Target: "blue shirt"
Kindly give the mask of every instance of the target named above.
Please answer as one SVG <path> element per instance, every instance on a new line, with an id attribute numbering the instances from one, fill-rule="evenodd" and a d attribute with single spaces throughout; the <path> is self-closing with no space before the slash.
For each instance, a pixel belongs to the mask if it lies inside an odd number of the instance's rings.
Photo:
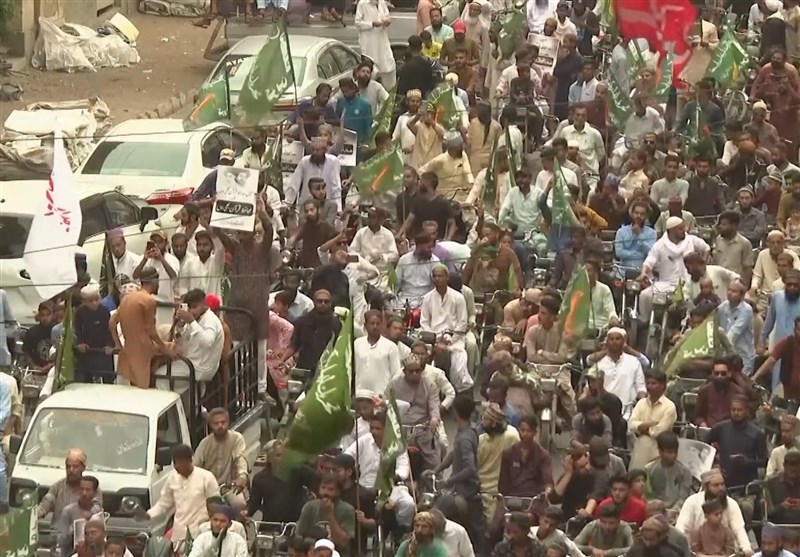
<path id="1" fill-rule="evenodd" d="M 215 168 L 205 176 L 197 189 L 195 189 L 190 198 L 190 201 L 195 202 L 208 198 L 212 198 L 216 196 L 217 169 Z"/>
<path id="2" fill-rule="evenodd" d="M 649 227 L 645 227 L 637 234 L 634 233 L 631 225 L 626 225 L 617 230 L 615 237 L 614 248 L 617 259 L 622 266 L 638 269 L 641 269 L 648 254 L 654 245 L 657 239 L 655 230 Z"/>
<path id="3" fill-rule="evenodd" d="M 748 375 L 752 374 L 755 356 L 754 345 L 754 315 L 752 307 L 747 302 L 741 302 L 735 307 L 731 305 L 729 301 L 725 301 L 718 308 L 719 327 L 725 331 L 727 336 L 736 352 L 741 355 L 744 363 L 743 372 Z"/>
<path id="4" fill-rule="evenodd" d="M 313 98 L 311 99 L 307 99 L 299 102 L 295 111 L 291 113 L 288 119 L 291 124 L 295 124 L 298 116 L 305 117 L 306 112 L 313 107 L 320 111 L 320 107 L 316 106 Z M 321 108 L 320 123 L 331 122 L 337 120 L 335 110 L 332 104 L 325 104 L 327 105 Z"/>
<path id="5" fill-rule="evenodd" d="M 516 409 L 507 402 L 503 410 L 508 420 L 508 423 L 517 429 L 519 429 L 520 424 L 521 420 L 520 414 L 516 410 Z"/>
<path id="6" fill-rule="evenodd" d="M 108 295 L 103 298 L 100 303 L 107 309 L 111 312 L 117 309 L 116 303 L 114 299 L 111 295 Z"/>
<path id="7" fill-rule="evenodd" d="M 366 144 L 369 140 L 372 124 L 372 110 L 370 104 L 364 99 L 358 95 L 356 95 L 350 99 L 343 96 L 338 99 L 336 106 L 336 117 L 341 118 L 344 113 L 344 128 L 356 132 L 359 144 Z"/>

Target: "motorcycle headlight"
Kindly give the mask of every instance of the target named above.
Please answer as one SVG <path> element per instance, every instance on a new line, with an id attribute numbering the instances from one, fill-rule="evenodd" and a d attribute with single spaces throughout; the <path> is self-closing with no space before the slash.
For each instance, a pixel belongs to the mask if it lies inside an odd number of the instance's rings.
<path id="1" fill-rule="evenodd" d="M 749 80 L 755 80 L 757 76 L 757 71 L 755 68 L 751 68 L 747 71 L 746 75 Z"/>

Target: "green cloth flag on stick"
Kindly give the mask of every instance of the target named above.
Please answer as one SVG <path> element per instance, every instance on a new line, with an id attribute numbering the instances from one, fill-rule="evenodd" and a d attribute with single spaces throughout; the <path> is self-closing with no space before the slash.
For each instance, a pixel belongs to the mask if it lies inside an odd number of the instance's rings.
<path id="1" fill-rule="evenodd" d="M 378 196 L 397 189 L 401 187 L 402 183 L 404 167 L 404 160 L 400 146 L 396 144 L 389 150 L 381 152 L 364 162 L 358 164 L 352 173 L 351 182 L 357 185 L 360 195 L 368 197 Z"/>
<path id="2" fill-rule="evenodd" d="M 485 174 L 485 182 L 483 192 L 483 201 L 485 209 L 491 212 L 499 209 L 499 203 L 497 202 L 498 188 L 498 167 L 499 150 L 498 148 L 499 136 L 496 136 L 493 142 L 490 159 Z"/>
<path id="3" fill-rule="evenodd" d="M 443 126 L 447 130 L 457 129 L 460 120 L 460 116 L 455 103 L 453 86 L 445 81 L 437 86 L 429 95 L 427 101 L 428 108 L 433 108 L 435 112 L 435 122 Z"/>
<path id="4" fill-rule="evenodd" d="M 559 325 L 562 336 L 562 342 L 566 342 L 570 346 L 575 347 L 583 339 L 589 324 L 590 315 L 592 310 L 591 301 L 591 288 L 588 275 L 584 265 L 578 265 L 575 270 L 566 289 L 559 315 Z"/>
<path id="5" fill-rule="evenodd" d="M 492 24 L 490 33 L 497 37 L 497 42 L 498 48 L 503 59 L 509 60 L 515 52 L 526 28 L 525 7 L 524 3 L 500 11 Z"/>
<path id="6" fill-rule="evenodd" d="M 658 102 L 665 103 L 668 101 L 670 90 L 673 84 L 674 60 L 674 48 L 671 43 L 661 62 L 659 69 L 659 76 L 656 83 L 654 97 Z"/>
<path id="7" fill-rule="evenodd" d="M 372 125 L 370 137 L 370 145 L 375 146 L 375 136 L 380 132 L 384 132 L 391 133 L 391 127 L 392 117 L 394 113 L 396 102 L 396 88 L 393 88 L 389 93 L 388 97 L 381 107 Z"/>
<path id="8" fill-rule="evenodd" d="M 99 282 L 101 289 L 101 295 L 104 296 L 110 295 L 113 291 L 114 287 L 115 273 L 115 267 L 111 256 L 109 239 L 105 237 L 104 245 L 101 257 L 102 257 Z"/>
<path id="9" fill-rule="evenodd" d="M 272 186 L 277 189 L 279 193 L 283 194 L 282 150 L 284 126 L 282 123 L 279 128 L 278 136 L 269 144 L 267 148 L 269 152 L 268 159 L 265 170 L 266 176 L 266 184 Z"/>
<path id="10" fill-rule="evenodd" d="M 237 125 L 252 126 L 258 125 L 265 116 L 269 114 L 274 106 L 285 92 L 294 84 L 294 76 L 290 50 L 285 26 L 281 23 L 275 23 L 267 33 L 268 37 L 265 44 L 257 55 L 245 80 L 236 105 L 233 118 Z"/>
<path id="11" fill-rule="evenodd" d="M 211 81 L 201 89 L 191 113 L 183 122 L 184 130 L 188 131 L 221 120 L 227 120 L 229 116 L 229 93 L 227 68 L 223 67 L 223 71 Z"/>
<path id="12" fill-rule="evenodd" d="M 58 385 L 62 387 L 74 381 L 74 330 L 73 317 L 74 311 L 71 304 L 71 300 L 68 296 L 65 302 L 65 315 L 63 321 L 63 328 L 57 356 L 58 369 Z"/>
<path id="13" fill-rule="evenodd" d="M 608 104 L 607 102 L 608 119 L 612 125 L 622 132 L 627 121 L 633 113 L 633 105 L 630 96 L 622 89 L 612 72 L 608 77 L 607 84 Z"/>
<path id="14" fill-rule="evenodd" d="M 679 373 L 683 364 L 690 360 L 716 356 L 722 347 L 717 338 L 719 328 L 717 312 L 713 311 L 702 324 L 692 330 L 681 338 L 678 343 L 666 356 L 664 363 L 664 370 L 667 377 L 673 377 Z"/>
<path id="15" fill-rule="evenodd" d="M 398 279 L 395 266 L 390 264 L 387 274 L 387 286 L 390 292 L 396 293 L 398 284 Z"/>
<path id="16" fill-rule="evenodd" d="M 393 390 L 388 393 L 386 420 L 384 426 L 380 459 L 378 471 L 374 487 L 377 492 L 379 503 L 386 503 L 395 484 L 394 481 L 397 458 L 407 451 L 407 446 L 404 438 L 396 400 Z"/>
<path id="17" fill-rule="evenodd" d="M 720 89 L 724 89 L 729 87 L 734 82 L 739 80 L 742 72 L 742 68 L 748 64 L 749 58 L 746 50 L 741 43 L 736 37 L 732 28 L 730 28 L 725 31 L 721 40 L 714 52 L 706 71 L 706 76 L 714 79 Z"/>
<path id="18" fill-rule="evenodd" d="M 552 212 L 552 225 L 570 228 L 576 227 L 580 224 L 571 206 L 570 201 L 571 197 L 567 183 L 558 161 L 556 158 L 553 169 L 554 177 Z"/>
<path id="19" fill-rule="evenodd" d="M 27 557 L 36 553 L 37 535 L 37 522 L 34 504 L 27 504 L 21 508 L 11 508 L 9 512 L 0 516 L 0 557 Z"/>
<path id="20" fill-rule="evenodd" d="M 331 349 L 326 350 L 321 357 L 317 375 L 307 394 L 306 398 L 302 401 L 288 432 L 284 453 L 279 466 L 279 474 L 286 478 L 295 465 L 313 460 L 321 453 L 336 444 L 353 426 L 353 416 L 351 410 L 352 350 L 353 338 L 353 312 L 348 310 L 342 329 Z"/>

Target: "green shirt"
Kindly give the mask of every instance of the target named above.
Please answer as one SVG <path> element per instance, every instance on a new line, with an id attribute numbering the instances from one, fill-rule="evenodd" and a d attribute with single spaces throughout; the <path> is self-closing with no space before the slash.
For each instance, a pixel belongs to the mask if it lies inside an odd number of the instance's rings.
<path id="1" fill-rule="evenodd" d="M 438 539 L 434 539 L 430 545 L 418 547 L 414 557 L 448 557 L 446 548 L 443 543 L 443 542 Z M 406 557 L 408 553 L 408 547 L 409 541 L 405 540 L 399 547 L 394 557 Z"/>
<path id="2" fill-rule="evenodd" d="M 296 535 L 302 537 L 309 537 L 313 538 L 326 537 L 324 530 L 317 526 L 318 523 L 327 521 L 320 507 L 320 500 L 315 499 L 308 502 L 303 506 L 296 527 Z M 355 510 L 351 505 L 343 501 L 339 500 L 334 504 L 334 512 L 337 522 L 346 533 L 351 541 L 355 538 Z M 335 548 L 340 552 L 343 557 L 350 555 L 350 551 L 338 546 Z"/>

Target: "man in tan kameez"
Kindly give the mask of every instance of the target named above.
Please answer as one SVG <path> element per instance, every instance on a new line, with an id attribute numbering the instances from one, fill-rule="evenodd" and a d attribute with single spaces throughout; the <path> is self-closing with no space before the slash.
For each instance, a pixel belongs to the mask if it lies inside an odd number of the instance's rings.
<path id="1" fill-rule="evenodd" d="M 157 353 L 171 356 L 171 350 L 157 334 L 156 325 L 156 312 L 157 306 L 154 295 L 158 293 L 159 283 L 157 270 L 147 266 L 140 275 L 141 289 L 130 293 L 123 297 L 117 312 L 109 324 L 116 348 L 120 349 L 118 364 L 118 373 L 132 385 L 142 388 L 150 388 L 151 360 Z M 116 323 L 120 324 L 125 343 L 121 345 Z"/>

